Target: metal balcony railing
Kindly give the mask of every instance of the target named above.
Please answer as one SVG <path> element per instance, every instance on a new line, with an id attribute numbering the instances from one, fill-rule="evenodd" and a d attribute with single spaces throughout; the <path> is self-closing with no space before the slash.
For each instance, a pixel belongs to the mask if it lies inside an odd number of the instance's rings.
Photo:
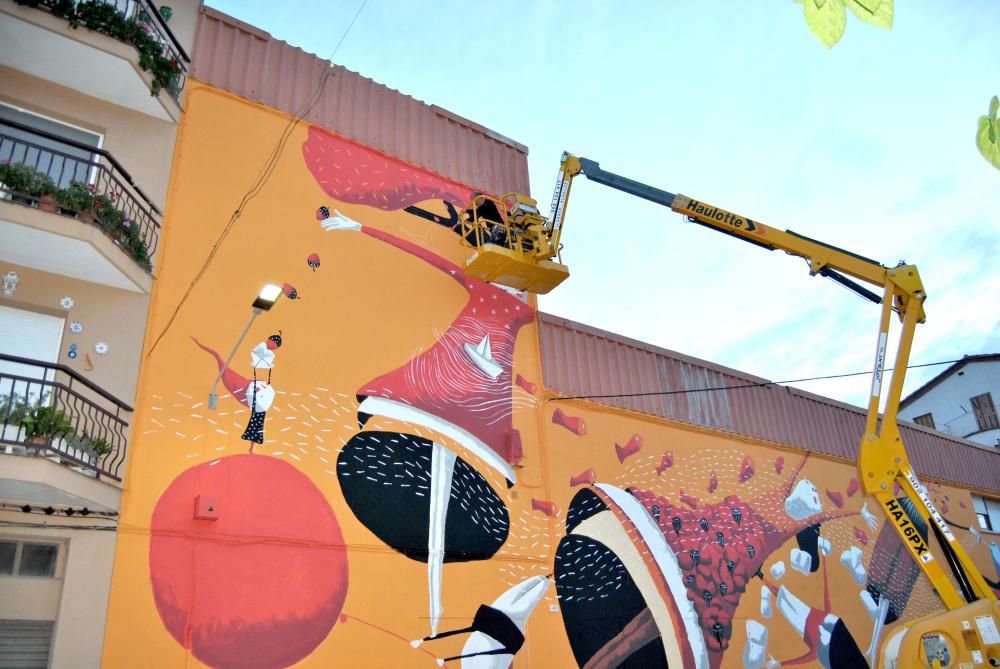
<path id="1" fill-rule="evenodd" d="M 152 270 L 151 259 L 157 248 L 160 231 L 160 211 L 110 152 L 68 139 L 12 121 L 0 120 L 0 197 L 15 200 L 23 204 L 45 208 L 97 225 L 146 271 Z M 42 198 L 46 190 L 54 191 L 47 200 Z"/>
<path id="2" fill-rule="evenodd" d="M 46 457 L 76 468 L 97 478 L 106 477 L 121 482 L 120 472 L 126 456 L 129 422 L 133 408 L 66 366 L 0 353 L 0 451 Z"/>
<path id="3" fill-rule="evenodd" d="M 139 53 L 139 66 L 153 75 L 153 95 L 164 89 L 179 103 L 186 80 L 189 57 L 162 17 L 158 7 L 151 0 L 13 0 L 18 4 L 44 9 L 67 20 L 73 28 L 81 26 L 107 35 L 134 46 Z"/>

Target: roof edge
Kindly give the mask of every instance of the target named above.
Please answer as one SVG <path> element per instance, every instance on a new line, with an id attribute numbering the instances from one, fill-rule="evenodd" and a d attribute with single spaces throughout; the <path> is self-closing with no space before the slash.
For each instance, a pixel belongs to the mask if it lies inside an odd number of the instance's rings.
<path id="1" fill-rule="evenodd" d="M 978 362 L 996 361 L 1000 361 L 1000 353 L 994 353 L 990 354 L 982 354 L 966 355 L 926 382 L 900 401 L 899 409 L 904 409 L 909 405 L 924 395 L 954 373 L 958 371 L 967 364 Z"/>
<path id="2" fill-rule="evenodd" d="M 263 42 L 274 41 L 313 57 L 320 63 L 326 63 L 328 67 L 339 67 L 375 85 L 392 91 L 403 97 L 423 105 L 435 114 L 476 132 L 492 140 L 508 146 L 526 155 L 529 151 L 526 145 L 448 110 L 435 104 L 430 104 L 412 96 L 392 88 L 360 73 L 325 59 L 300 47 L 295 46 L 274 36 L 268 32 L 211 7 L 202 4 L 200 12 L 208 17 L 247 33 Z"/>

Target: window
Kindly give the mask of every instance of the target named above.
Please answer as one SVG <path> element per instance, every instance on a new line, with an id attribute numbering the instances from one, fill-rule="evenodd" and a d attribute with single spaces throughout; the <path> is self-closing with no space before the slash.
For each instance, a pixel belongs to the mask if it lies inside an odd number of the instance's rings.
<path id="1" fill-rule="evenodd" d="M 975 495 L 972 495 L 973 506 L 978 518 L 979 524 L 982 529 L 995 532 L 1000 532 L 1000 501 Z"/>
<path id="2" fill-rule="evenodd" d="M 987 393 L 970 398 L 978 428 L 981 431 L 1000 428 L 997 413 L 991 394 Z"/>
<path id="3" fill-rule="evenodd" d="M 88 147 L 101 148 L 103 136 L 6 104 L 0 104 L 0 162 L 7 160 L 26 163 L 50 176 L 57 185 L 64 188 L 72 181 L 88 182 L 93 180 L 92 164 L 97 162 L 97 155 L 85 148 L 69 144 L 9 125 L 8 121 L 32 128 Z"/>
<path id="4" fill-rule="evenodd" d="M 916 417 L 912 420 L 917 424 L 934 429 L 936 428 L 933 417 L 932 413 L 927 413 Z"/>
<path id="5" fill-rule="evenodd" d="M 59 544 L 27 541 L 20 541 L 9 539 L 0 539 L 0 576 L 33 577 L 52 578 L 56 576 L 59 554 Z"/>

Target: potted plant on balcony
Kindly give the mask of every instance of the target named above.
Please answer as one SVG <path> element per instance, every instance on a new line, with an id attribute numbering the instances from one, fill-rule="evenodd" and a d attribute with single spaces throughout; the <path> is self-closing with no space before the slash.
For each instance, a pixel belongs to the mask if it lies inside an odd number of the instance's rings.
<path id="1" fill-rule="evenodd" d="M 39 209 L 50 212 L 55 212 L 59 210 L 55 195 L 58 189 L 55 183 L 47 174 L 40 172 L 36 172 L 34 180 L 31 187 L 30 194 L 36 197 Z"/>
<path id="2" fill-rule="evenodd" d="M 79 439 L 79 448 L 85 452 L 91 459 L 96 460 L 110 454 L 113 450 L 112 446 L 102 437 L 92 437 L 85 434 Z"/>
<path id="3" fill-rule="evenodd" d="M 27 410 L 25 414 L 21 419 L 21 425 L 24 431 L 25 444 L 40 449 L 50 446 L 53 440 L 57 438 L 71 436 L 74 432 L 70 417 L 64 412 L 52 406 L 36 405 Z"/>
<path id="4" fill-rule="evenodd" d="M 93 211 L 103 230 L 117 242 L 121 243 L 125 235 L 122 225 L 126 217 L 124 213 L 116 208 L 115 204 L 118 197 L 116 193 L 104 194 L 94 194 Z"/>
<path id="5" fill-rule="evenodd" d="M 12 200 L 23 204 L 33 204 L 33 199 L 30 195 L 35 179 L 35 169 L 27 164 L 7 162 L 0 166 L 0 181 L 10 193 Z"/>
<path id="6" fill-rule="evenodd" d="M 57 192 L 57 200 L 64 213 L 71 212 L 75 214 L 83 222 L 94 223 L 94 217 L 92 211 L 94 204 L 94 195 L 90 186 L 74 180 L 67 188 Z"/>

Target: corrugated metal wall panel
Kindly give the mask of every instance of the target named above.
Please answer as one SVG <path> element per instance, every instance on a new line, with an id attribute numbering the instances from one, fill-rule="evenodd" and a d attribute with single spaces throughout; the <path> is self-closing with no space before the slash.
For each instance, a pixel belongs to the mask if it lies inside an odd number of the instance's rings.
<path id="1" fill-rule="evenodd" d="M 527 147 L 439 107 L 424 103 L 339 66 L 333 66 L 333 75 L 328 79 L 321 98 L 305 120 L 470 186 L 500 194 L 512 191 L 528 193 Z M 208 7 L 202 7 L 193 55 L 192 75 L 200 81 L 292 115 L 300 112 L 312 95 L 328 62 L 274 38 L 265 32 Z"/>
<path id="2" fill-rule="evenodd" d="M 865 410 L 793 388 L 771 386 L 597 400 L 609 405 L 779 443 L 850 460 L 855 459 L 860 437 L 865 430 Z M 539 314 L 541 353 L 544 387 L 568 396 L 662 392 L 760 384 L 763 379 L 547 314 Z M 901 432 L 915 470 L 924 475 L 989 491 L 1000 491 L 1000 453 L 917 426 L 901 425 Z"/>

